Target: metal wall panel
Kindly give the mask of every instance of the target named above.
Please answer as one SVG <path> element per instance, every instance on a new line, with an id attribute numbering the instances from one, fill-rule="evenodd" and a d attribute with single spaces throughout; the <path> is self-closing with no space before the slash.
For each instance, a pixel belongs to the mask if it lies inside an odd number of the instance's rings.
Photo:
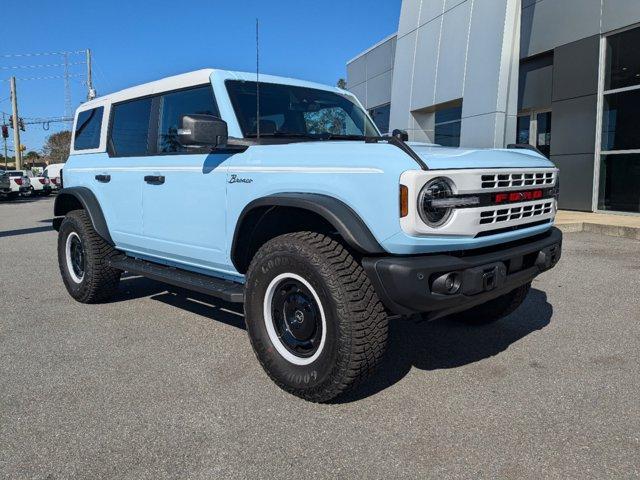
<path id="1" fill-rule="evenodd" d="M 597 95 L 590 95 L 561 101 L 553 102 L 552 107 L 552 130 L 551 155 L 594 153 L 595 149 L 596 119 L 597 111 Z"/>
<path id="2" fill-rule="evenodd" d="M 435 98 L 435 103 L 439 104 L 457 99 L 462 97 L 464 78 L 469 25 L 470 9 L 472 2 L 464 1 L 445 13 L 443 17 L 441 37 L 439 46 L 441 54 L 438 59 Z M 421 56 L 427 52 L 420 51 Z"/>
<path id="3" fill-rule="evenodd" d="M 347 85 L 350 88 L 366 81 L 366 60 L 365 56 L 363 56 L 346 65 L 347 67 Z"/>
<path id="4" fill-rule="evenodd" d="M 389 103 L 391 99 L 392 83 L 393 71 L 389 69 L 387 72 L 370 79 L 367 82 L 367 97 L 366 108 L 370 109 L 374 107 Z"/>
<path id="5" fill-rule="evenodd" d="M 527 57 L 551 50 L 558 46 L 600 33 L 601 0 L 543 0 L 523 8 L 522 19 L 520 53 L 521 58 Z"/>
<path id="6" fill-rule="evenodd" d="M 544 109 L 551 108 L 553 89 L 553 56 L 548 56 L 539 61 L 525 62 L 520 65 L 519 74 L 519 87 L 518 110 L 537 109 Z"/>
<path id="7" fill-rule="evenodd" d="M 640 22 L 640 0 L 603 0 L 602 11 L 602 34 Z"/>
<path id="8" fill-rule="evenodd" d="M 579 154 L 575 155 L 570 155 L 552 156 L 551 159 L 560 170 L 560 187 L 559 208 L 564 209 L 573 210 L 592 211 L 593 184 L 594 178 L 594 158 L 593 154 Z"/>
<path id="9" fill-rule="evenodd" d="M 599 59 L 600 37 L 597 35 L 556 48 L 554 52 L 553 87 L 553 101 L 579 97 L 580 96 L 596 94 L 598 89 L 598 73 Z"/>

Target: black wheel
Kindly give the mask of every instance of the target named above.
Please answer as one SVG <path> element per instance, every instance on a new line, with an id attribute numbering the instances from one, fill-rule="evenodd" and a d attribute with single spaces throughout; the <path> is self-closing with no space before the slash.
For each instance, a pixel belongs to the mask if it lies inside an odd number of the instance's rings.
<path id="1" fill-rule="evenodd" d="M 326 402 L 345 392 L 368 376 L 380 362 L 386 347 L 388 332 L 388 322 L 386 313 L 363 269 L 355 258 L 338 242 L 324 235 L 311 232 L 300 232 L 280 236 L 266 243 L 253 258 L 247 274 L 245 310 L 246 323 L 252 346 L 260 363 L 274 382 L 286 391 L 310 401 Z"/>
<path id="2" fill-rule="evenodd" d="M 453 315 L 454 319 L 473 325 L 485 325 L 495 322 L 512 313 L 522 304 L 530 290 L 531 284 L 530 282 L 500 297 L 457 314 Z"/>
<path id="3" fill-rule="evenodd" d="M 61 224 L 58 237 L 58 263 L 65 286 L 72 297 L 81 303 L 97 303 L 108 300 L 117 290 L 121 271 L 108 266 L 108 260 L 116 251 L 100 237 L 95 231 L 87 213 L 83 210 L 75 210 L 68 213 Z"/>

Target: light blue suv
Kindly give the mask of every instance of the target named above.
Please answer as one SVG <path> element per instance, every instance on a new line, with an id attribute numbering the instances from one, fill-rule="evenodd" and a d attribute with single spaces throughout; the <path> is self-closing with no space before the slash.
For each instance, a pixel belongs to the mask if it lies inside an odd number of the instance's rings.
<path id="1" fill-rule="evenodd" d="M 60 271 L 67 289 L 78 302 L 105 302 L 116 292 L 122 272 L 126 271 L 244 305 L 246 324 L 254 351 L 269 376 L 283 389 L 310 401 L 326 402 L 344 393 L 374 370 L 386 348 L 389 318 L 417 314 L 428 320 L 454 314 L 474 324 L 497 320 L 515 310 L 523 301 L 535 276 L 557 264 L 561 251 L 562 234 L 553 227 L 558 189 L 558 171 L 543 155 L 526 149 L 464 150 L 408 142 L 403 131 L 384 138 L 356 98 L 345 90 L 291 79 L 235 72 L 201 70 L 124 90 L 83 104 L 76 112 L 71 154 L 64 168 L 63 188 L 56 199 L 54 227 L 59 231 L 58 250 Z"/>

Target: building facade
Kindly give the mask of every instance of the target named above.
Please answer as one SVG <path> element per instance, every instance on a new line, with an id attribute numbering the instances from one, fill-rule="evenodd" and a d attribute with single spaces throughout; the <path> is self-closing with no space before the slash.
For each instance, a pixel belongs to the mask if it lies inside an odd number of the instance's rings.
<path id="1" fill-rule="evenodd" d="M 503 147 L 512 143 L 526 143 L 536 146 L 560 168 L 562 183 L 560 208 L 589 211 L 640 212 L 640 123 L 634 115 L 640 108 L 640 0 L 403 0 L 397 33 L 383 40 L 347 63 L 347 86 L 361 100 L 384 133 L 397 129 L 407 130 L 411 139 L 447 145 L 479 148 Z"/>

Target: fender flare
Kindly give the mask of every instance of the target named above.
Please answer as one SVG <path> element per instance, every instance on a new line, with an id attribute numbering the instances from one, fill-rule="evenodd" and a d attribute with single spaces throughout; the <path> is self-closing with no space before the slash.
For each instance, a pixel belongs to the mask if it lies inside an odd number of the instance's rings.
<path id="1" fill-rule="evenodd" d="M 76 206 L 76 201 L 82 205 L 83 209 L 87 211 L 95 231 L 111 246 L 115 245 L 110 234 L 102 209 L 94 193 L 88 187 L 70 187 L 61 189 L 56 197 L 54 205 L 54 217 L 63 217 Z M 63 218 L 54 218 L 53 225 L 56 230 L 58 230 Z"/>
<path id="2" fill-rule="evenodd" d="M 363 254 L 374 255 L 386 253 L 369 229 L 357 213 L 342 201 L 327 195 L 311 193 L 281 193 L 258 198 L 246 205 L 237 220 L 230 251 L 233 264 L 237 265 L 239 246 L 239 238 L 242 224 L 246 216 L 256 208 L 265 207 L 291 207 L 309 211 L 317 214 L 334 227 L 349 246 Z"/>

